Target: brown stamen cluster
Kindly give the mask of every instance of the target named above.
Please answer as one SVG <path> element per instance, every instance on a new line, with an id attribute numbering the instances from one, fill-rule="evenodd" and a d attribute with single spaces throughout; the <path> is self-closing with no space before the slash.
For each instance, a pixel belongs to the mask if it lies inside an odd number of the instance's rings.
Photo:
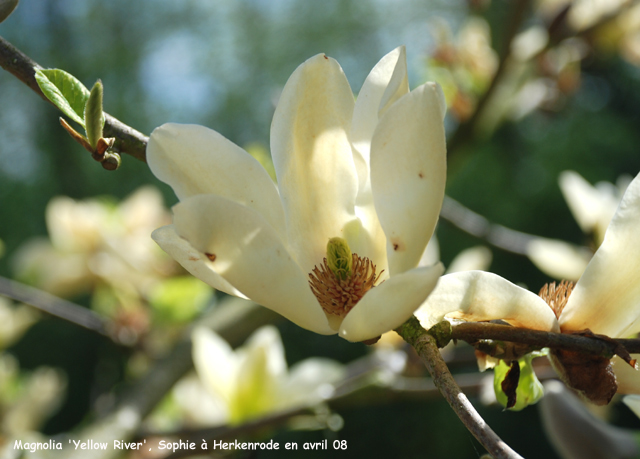
<path id="1" fill-rule="evenodd" d="M 309 282 L 311 289 L 326 313 L 344 317 L 355 305 L 377 282 L 382 272 L 376 275 L 376 266 L 367 258 L 361 258 L 355 252 L 352 256 L 352 271 L 344 280 L 337 277 L 328 266 L 326 257 L 320 267 L 315 266 L 309 276 Z"/>
<path id="2" fill-rule="evenodd" d="M 539 296 L 548 304 L 555 314 L 556 318 L 559 318 L 575 285 L 574 282 L 563 280 L 557 287 L 555 282 L 545 284 L 539 292 Z"/>

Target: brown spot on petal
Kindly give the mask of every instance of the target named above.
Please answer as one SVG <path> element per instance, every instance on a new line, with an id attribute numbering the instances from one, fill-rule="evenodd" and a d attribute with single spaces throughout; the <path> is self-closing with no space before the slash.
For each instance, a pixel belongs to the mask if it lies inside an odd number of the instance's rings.
<path id="1" fill-rule="evenodd" d="M 212 262 L 214 262 L 216 260 L 217 256 L 214 254 L 209 253 L 205 253 L 205 256 Z"/>
<path id="2" fill-rule="evenodd" d="M 422 171 L 417 175 L 422 179 L 423 177 L 424 179 L 424 175 Z"/>
<path id="3" fill-rule="evenodd" d="M 199 259 L 199 258 L 194 256 L 190 256 L 187 258 L 191 261 L 198 261 Z"/>
<path id="4" fill-rule="evenodd" d="M 328 60 L 328 57 L 325 55 L 323 55 L 324 58 Z"/>
<path id="5" fill-rule="evenodd" d="M 397 252 L 401 252 L 406 250 L 406 246 L 402 240 L 401 242 L 401 239 L 397 237 L 389 239 L 392 245 L 393 249 L 393 250 Z"/>

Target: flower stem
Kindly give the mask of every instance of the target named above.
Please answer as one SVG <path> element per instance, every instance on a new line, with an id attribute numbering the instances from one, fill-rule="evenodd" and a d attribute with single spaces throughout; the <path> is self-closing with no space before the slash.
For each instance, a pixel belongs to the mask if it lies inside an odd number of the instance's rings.
<path id="1" fill-rule="evenodd" d="M 504 459 L 522 458 L 519 454 L 514 451 L 503 441 L 497 435 L 486 423 L 477 412 L 473 406 L 459 388 L 442 357 L 436 343 L 436 338 L 421 326 L 416 318 L 412 317 L 396 330 L 416 351 L 432 376 L 435 384 L 465 426 L 495 459 Z"/>

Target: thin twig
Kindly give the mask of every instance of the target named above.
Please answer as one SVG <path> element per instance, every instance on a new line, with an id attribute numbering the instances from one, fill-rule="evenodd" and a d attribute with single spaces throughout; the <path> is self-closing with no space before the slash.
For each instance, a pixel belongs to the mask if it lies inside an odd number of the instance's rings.
<path id="1" fill-rule="evenodd" d="M 7 71 L 12 74 L 45 100 L 50 102 L 42 92 L 39 87 L 35 78 L 35 71 L 44 68 L 0 36 L 0 66 Z M 105 120 L 104 133 L 105 137 L 115 137 L 116 140 L 113 148 L 119 152 L 126 153 L 141 161 L 146 162 L 146 146 L 148 141 L 148 137 L 123 123 L 105 112 Z"/>
<path id="2" fill-rule="evenodd" d="M 503 441 L 497 435 L 480 416 L 456 383 L 441 355 L 434 337 L 421 327 L 417 319 L 413 317 L 396 330 L 404 340 L 413 346 L 430 373 L 436 385 L 449 404 L 456 413 L 465 426 L 495 459 L 506 459 L 523 458 L 514 451 Z"/>
<path id="3" fill-rule="evenodd" d="M 452 326 L 451 338 L 465 341 L 471 343 L 484 339 L 490 339 L 527 344 L 538 347 L 561 348 L 567 350 L 579 351 L 604 356 L 611 356 L 615 354 L 616 343 L 623 345 L 629 353 L 640 353 L 640 339 L 613 339 L 611 342 L 579 335 L 555 333 L 496 324 L 477 322 L 466 322 Z"/>
<path id="4" fill-rule="evenodd" d="M 440 217 L 462 230 L 473 236 L 483 240 L 494 246 L 503 250 L 521 255 L 528 255 L 528 246 L 540 237 L 510 229 L 501 225 L 492 223 L 484 217 L 467 208 L 452 198 L 445 196 L 440 214 Z"/>
<path id="5" fill-rule="evenodd" d="M 16 301 L 20 301 L 54 317 L 59 318 L 107 337 L 112 338 L 108 330 L 107 324 L 107 320 L 93 311 L 60 298 L 43 291 L 4 277 L 0 277 L 0 295 L 8 297 Z"/>

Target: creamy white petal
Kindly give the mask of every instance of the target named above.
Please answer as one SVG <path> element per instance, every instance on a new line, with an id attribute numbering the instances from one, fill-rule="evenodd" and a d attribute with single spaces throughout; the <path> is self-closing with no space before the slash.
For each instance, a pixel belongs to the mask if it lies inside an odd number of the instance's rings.
<path id="1" fill-rule="evenodd" d="M 467 271 L 442 276 L 437 286 L 426 301 L 415 314 L 420 321 L 423 327 L 428 328 L 443 320 L 445 316 L 456 319 L 475 321 L 503 320 L 515 326 L 546 331 L 559 331 L 557 322 L 554 314 L 546 302 L 536 295 L 518 286 L 495 274 L 481 271 Z"/>
<path id="2" fill-rule="evenodd" d="M 375 207 L 387 238 L 387 253 L 390 272 L 393 276 L 413 268 L 417 265 L 434 230 L 442 203 L 446 177 L 446 153 L 445 136 L 438 97 L 437 85 L 426 83 L 401 98 L 389 108 L 380 121 L 373 136 L 371 154 L 371 180 Z"/>
<path id="3" fill-rule="evenodd" d="M 247 348 L 261 348 L 265 351 L 267 368 L 270 374 L 276 378 L 280 378 L 284 376 L 287 370 L 287 366 L 285 358 L 285 352 L 281 338 L 277 328 L 271 325 L 266 325 L 255 331 L 249 338 L 245 346 Z"/>
<path id="4" fill-rule="evenodd" d="M 292 258 L 274 230 L 260 214 L 230 199 L 213 195 L 201 195 L 188 198 L 174 207 L 174 225 L 178 234 L 189 242 L 195 249 L 211 258 L 213 269 L 246 296 L 256 302 L 280 314 L 302 327 L 323 334 L 332 334 L 323 311 L 319 305 L 308 284 L 307 273 L 303 273 Z"/>
<path id="5" fill-rule="evenodd" d="M 368 165 L 369 157 L 370 142 L 379 119 L 390 106 L 401 97 L 409 92 L 406 59 L 406 51 L 404 46 L 400 46 L 383 57 L 375 66 L 367 77 L 357 98 L 353 114 L 353 119 L 350 138 L 356 149 L 364 158 Z"/>
<path id="6" fill-rule="evenodd" d="M 399 326 L 411 317 L 411 316 L 433 290 L 439 278 L 444 271 L 443 265 L 439 263 L 433 266 L 418 268 L 393 276 L 367 293 L 346 316 L 341 325 L 339 333 L 341 337 L 353 342 L 361 341 L 377 337 Z"/>
<path id="7" fill-rule="evenodd" d="M 594 229 L 601 214 L 601 199 L 599 191 L 577 173 L 573 171 L 565 171 L 560 174 L 559 181 L 560 188 L 569 207 L 577 223 L 585 233 L 589 233 Z"/>
<path id="8" fill-rule="evenodd" d="M 375 208 L 371 188 L 369 160 L 371 140 L 379 119 L 386 110 L 398 99 L 409 92 L 405 47 L 401 46 L 384 56 L 371 71 L 364 83 L 356 101 L 351 128 L 350 138 L 353 145 L 354 160 L 358 174 L 359 189 L 356 199 L 356 214 L 362 223 L 365 233 L 360 238 L 352 250 L 362 256 L 366 256 L 374 260 L 379 269 L 384 271 L 383 278 L 388 277 L 388 273 L 386 249 L 386 238 L 381 226 Z"/>
<path id="9" fill-rule="evenodd" d="M 629 186 L 609 226 L 602 244 L 596 252 L 584 273 L 577 283 L 560 317 L 560 324 L 563 330 L 578 330 L 589 328 L 595 333 L 603 334 L 613 337 L 624 337 L 640 331 L 640 284 L 639 280 L 640 266 L 640 173 Z"/>
<path id="10" fill-rule="evenodd" d="M 344 366 L 334 360 L 322 358 L 309 358 L 298 363 L 292 366 L 287 379 L 280 389 L 280 397 L 279 408 L 283 409 L 298 406 L 303 406 L 318 403 L 331 396 L 333 392 L 333 384 L 341 380 L 346 375 L 346 370 Z"/>
<path id="11" fill-rule="evenodd" d="M 593 254 L 584 247 L 576 246 L 560 240 L 541 238 L 535 238 L 527 246 L 527 255 L 537 268 L 546 274 L 556 279 L 562 280 L 562 279 L 574 281 L 578 280 L 586 268 Z"/>
<path id="12" fill-rule="evenodd" d="M 147 149 L 147 160 L 150 168 L 156 177 L 170 185 L 180 200 L 194 195 L 211 193 L 232 199 L 257 211 L 265 218 L 283 238 L 285 234 L 284 223 L 284 215 L 277 188 L 265 170 L 255 158 L 217 132 L 202 126 L 173 124 L 161 125 L 152 132 Z"/>
<path id="13" fill-rule="evenodd" d="M 175 229 L 174 225 L 169 225 L 157 229 L 152 233 L 151 237 L 161 248 L 195 277 L 201 280 L 216 289 L 241 298 L 247 299 L 248 298 L 217 273 L 215 271 L 213 265 L 205 255 L 197 250 L 187 241 L 179 236 Z"/>
<path id="14" fill-rule="evenodd" d="M 474 246 L 466 249 L 460 252 L 452 261 L 447 269 L 447 273 L 451 273 L 476 270 L 487 270 L 492 260 L 492 253 L 490 249 L 484 246 Z"/>
<path id="15" fill-rule="evenodd" d="M 640 371 L 632 367 L 622 359 L 616 356 L 614 356 L 611 361 L 618 385 L 618 393 L 625 394 L 640 394 Z M 632 358 L 635 359 L 640 360 L 640 355 L 636 354 L 632 354 Z"/>
<path id="16" fill-rule="evenodd" d="M 230 400 L 235 389 L 236 376 L 238 369 L 234 353 L 228 343 L 211 330 L 204 327 L 197 327 L 192 334 L 193 347 L 192 354 L 195 369 L 199 377 L 205 386 L 212 394 L 221 397 L 228 404 Z"/>
<path id="17" fill-rule="evenodd" d="M 303 272 L 307 273 L 324 258 L 328 239 L 336 236 L 351 238 L 343 232 L 345 225 L 355 219 L 354 205 L 358 186 L 355 167 L 348 137 L 354 105 L 353 95 L 342 69 L 335 60 L 321 54 L 311 58 L 296 69 L 285 86 L 274 115 L 271 130 L 271 149 L 287 224 L 288 238 L 293 252 Z"/>

